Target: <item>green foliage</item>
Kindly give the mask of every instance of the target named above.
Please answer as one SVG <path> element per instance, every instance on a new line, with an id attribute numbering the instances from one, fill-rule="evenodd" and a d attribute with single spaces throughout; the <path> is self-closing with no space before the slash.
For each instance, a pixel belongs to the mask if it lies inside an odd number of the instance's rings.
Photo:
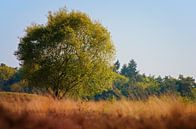
<path id="1" fill-rule="evenodd" d="M 122 66 L 121 73 L 120 71 L 121 75 L 122 75 L 128 78 L 129 78 L 129 80 L 130 82 L 135 83 L 137 80 L 138 71 L 137 70 L 137 65 L 136 63 L 133 59 L 131 60 L 130 61 L 127 66 L 126 64 Z"/>
<path id="2" fill-rule="evenodd" d="M 136 83 L 137 86 L 144 88 L 144 89 L 152 86 L 155 87 L 159 87 L 159 83 L 157 82 L 153 76 L 139 75 L 138 74 L 138 78 L 139 78 L 137 82 Z"/>
<path id="3" fill-rule="evenodd" d="M 14 76 L 16 73 L 16 68 L 13 68 L 8 66 L 4 64 L 1 64 L 0 67 L 0 89 L 2 90 L 9 91 L 10 89 L 9 84 L 10 84 L 14 82 Z"/>
<path id="4" fill-rule="evenodd" d="M 24 69 L 20 68 L 19 69 L 8 66 L 4 64 L 1 64 L 0 67 L 0 79 L 1 77 L 0 81 L 1 79 L 0 84 L 0 89 L 4 91 L 24 91 L 25 84 L 23 79 L 22 81 L 23 72 L 23 70 Z"/>
<path id="5" fill-rule="evenodd" d="M 173 94 L 171 93 L 175 94 L 178 94 L 176 88 L 177 88 L 176 85 L 177 79 L 174 78 L 169 76 L 164 77 L 160 82 L 159 80 L 160 86 L 160 90 L 162 93 L 169 94 Z"/>
<path id="6" fill-rule="evenodd" d="M 119 86 L 126 85 L 124 84 L 128 83 L 129 79 L 126 77 L 117 73 L 115 74 L 114 85 L 118 87 Z"/>
<path id="7" fill-rule="evenodd" d="M 180 75 L 178 80 L 176 84 L 177 84 L 177 91 L 180 92 L 181 96 L 187 96 L 193 98 L 194 97 L 193 90 L 196 84 L 195 85 L 195 80 L 191 77 L 183 77 L 183 75 Z"/>
<path id="8" fill-rule="evenodd" d="M 10 79 L 16 72 L 16 69 L 5 65 L 6 64 L 1 64 L 0 67 L 0 84 L 1 84 L 6 81 Z"/>
<path id="9" fill-rule="evenodd" d="M 173 95 L 181 96 L 185 99 L 191 100 L 195 100 L 196 98 L 195 88 L 196 86 L 195 81 L 193 78 L 189 77 L 183 77 L 181 74 L 178 79 L 177 79 L 170 76 L 163 77 L 165 78 L 151 76 L 147 76 L 144 74 L 140 74 L 137 69 L 137 65 L 135 61 L 131 60 L 128 65 L 126 63 L 122 66 L 120 74 L 117 73 L 119 72 L 115 72 L 119 75 L 119 78 L 116 78 L 114 82 L 113 92 L 109 91 L 108 92 L 104 92 L 100 98 L 106 98 L 106 96 L 111 96 L 111 93 L 112 93 L 113 96 L 118 95 L 118 98 L 125 98 L 135 100 L 144 100 L 148 98 L 150 96 Z"/>
<path id="10" fill-rule="evenodd" d="M 16 54 L 18 58 L 21 62 L 25 74 L 24 76 L 27 81 L 29 86 L 51 89 L 55 97 L 60 97 L 65 95 L 74 96 L 90 96 L 100 92 L 112 86 L 112 81 L 114 75 L 112 69 L 112 62 L 114 58 L 115 50 L 112 42 L 110 37 L 110 33 L 100 23 L 92 21 L 86 14 L 79 12 L 74 11 L 70 12 L 64 9 L 62 9 L 54 13 L 49 12 L 48 18 L 48 22 L 44 25 L 37 25 L 37 24 L 29 26 L 26 30 L 26 34 L 21 38 Z"/>

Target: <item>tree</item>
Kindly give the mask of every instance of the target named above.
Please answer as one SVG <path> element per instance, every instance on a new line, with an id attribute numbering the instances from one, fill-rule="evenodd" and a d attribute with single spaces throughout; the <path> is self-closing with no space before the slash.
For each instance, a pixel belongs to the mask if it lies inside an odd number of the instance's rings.
<path id="1" fill-rule="evenodd" d="M 142 75 L 138 75 L 138 79 L 136 83 L 136 85 L 145 89 L 146 88 L 152 86 L 157 86 L 158 84 L 155 79 L 154 76 L 147 76 L 144 74 Z"/>
<path id="2" fill-rule="evenodd" d="M 177 81 L 178 80 L 170 76 L 166 76 L 162 79 L 163 80 L 159 82 L 160 84 L 160 92 L 163 94 L 177 94 L 176 83 Z"/>
<path id="3" fill-rule="evenodd" d="M 7 85 L 9 84 L 11 79 L 12 79 L 16 72 L 16 68 L 13 68 L 6 65 L 2 63 L 0 65 L 0 86 L 2 90 L 10 90 L 9 86 Z"/>
<path id="4" fill-rule="evenodd" d="M 179 77 L 177 83 L 177 91 L 180 92 L 181 96 L 184 96 L 192 98 L 193 96 L 192 89 L 194 88 L 195 84 L 195 80 L 191 77 L 184 77 L 183 75 L 179 75 Z"/>
<path id="5" fill-rule="evenodd" d="M 26 28 L 26 33 L 20 40 L 19 44 L 18 49 L 15 54 L 21 62 L 21 64 L 25 72 L 25 78 L 28 82 L 29 86 L 46 88 L 52 90 L 54 96 L 58 97 L 66 95 L 73 96 L 86 96 L 93 95 L 98 92 L 100 92 L 112 86 L 113 74 L 112 68 L 112 64 L 114 57 L 115 49 L 113 44 L 111 40 L 110 33 L 99 23 L 95 21 L 92 21 L 90 17 L 83 13 L 75 11 L 69 12 L 65 9 L 60 9 L 59 11 L 52 13 L 50 12 L 48 16 L 48 22 L 44 25 L 39 25 L 35 24 L 30 26 Z"/>
<path id="6" fill-rule="evenodd" d="M 8 81 L 16 72 L 16 68 L 13 68 L 6 65 L 2 63 L 1 65 L 0 63 L 0 84 L 6 83 L 6 81 Z"/>
<path id="7" fill-rule="evenodd" d="M 123 65 L 121 71 L 121 75 L 125 75 L 123 76 L 128 77 L 131 82 L 136 82 L 137 76 L 138 76 L 137 65 L 136 63 L 133 59 L 129 61 L 131 62 L 128 63 L 128 65 Z"/>

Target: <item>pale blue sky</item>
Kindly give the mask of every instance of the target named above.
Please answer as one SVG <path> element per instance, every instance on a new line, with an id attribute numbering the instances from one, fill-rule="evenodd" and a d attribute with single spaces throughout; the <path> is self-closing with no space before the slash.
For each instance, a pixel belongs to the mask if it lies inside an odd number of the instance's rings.
<path id="1" fill-rule="evenodd" d="M 65 6 L 70 10 L 78 10 L 86 13 L 95 20 L 100 21 L 111 32 L 112 38 L 116 47 L 117 51 L 116 57 L 120 60 L 121 64 L 127 63 L 131 58 L 135 59 L 138 64 L 138 69 L 142 73 L 154 75 L 167 75 L 178 76 L 178 74 L 182 74 L 192 76 L 196 79 L 196 4 L 196 0 L 120 0 L 78 0 L 6 0 L 1 0 L 0 5 L 0 61 L 11 66 L 18 66 L 18 62 L 13 54 L 17 47 L 19 41 L 18 37 L 23 36 L 25 27 L 26 27 L 32 23 L 42 24 L 46 22 L 48 11 L 54 11 Z"/>

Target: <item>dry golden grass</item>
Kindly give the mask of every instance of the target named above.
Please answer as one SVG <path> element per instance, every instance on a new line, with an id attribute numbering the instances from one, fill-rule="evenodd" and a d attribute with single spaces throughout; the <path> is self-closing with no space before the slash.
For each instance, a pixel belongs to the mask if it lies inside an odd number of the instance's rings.
<path id="1" fill-rule="evenodd" d="M 58 101 L 51 98 L 46 97 L 42 96 L 17 93 L 0 93 L 0 129 L 196 129 L 196 104 L 194 103 L 184 102 L 180 99 L 175 97 L 165 97 L 157 98 L 155 97 L 151 98 L 147 101 L 128 101 L 124 100 L 118 101 L 112 101 L 88 102 L 80 101 L 64 100 Z"/>

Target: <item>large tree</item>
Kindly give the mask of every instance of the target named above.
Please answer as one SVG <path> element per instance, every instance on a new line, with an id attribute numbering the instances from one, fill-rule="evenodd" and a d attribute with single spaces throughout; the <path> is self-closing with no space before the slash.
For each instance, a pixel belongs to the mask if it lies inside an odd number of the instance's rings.
<path id="1" fill-rule="evenodd" d="M 46 24 L 39 25 L 35 24 L 30 26 L 26 28 L 26 33 L 21 39 L 16 54 L 18 58 L 21 62 L 22 67 L 24 68 L 26 73 L 25 76 L 29 86 L 36 86 L 40 88 L 50 89 L 56 97 L 67 95 L 75 95 L 79 96 L 88 95 L 93 95 L 106 89 L 112 85 L 113 74 L 112 67 L 112 63 L 114 58 L 115 50 L 114 46 L 111 40 L 110 34 L 105 27 L 104 27 L 98 22 L 92 21 L 90 17 L 83 13 L 77 11 L 73 11 L 69 12 L 65 9 L 60 9 L 59 11 L 52 13 L 50 12 L 48 16 L 48 20 Z"/>

